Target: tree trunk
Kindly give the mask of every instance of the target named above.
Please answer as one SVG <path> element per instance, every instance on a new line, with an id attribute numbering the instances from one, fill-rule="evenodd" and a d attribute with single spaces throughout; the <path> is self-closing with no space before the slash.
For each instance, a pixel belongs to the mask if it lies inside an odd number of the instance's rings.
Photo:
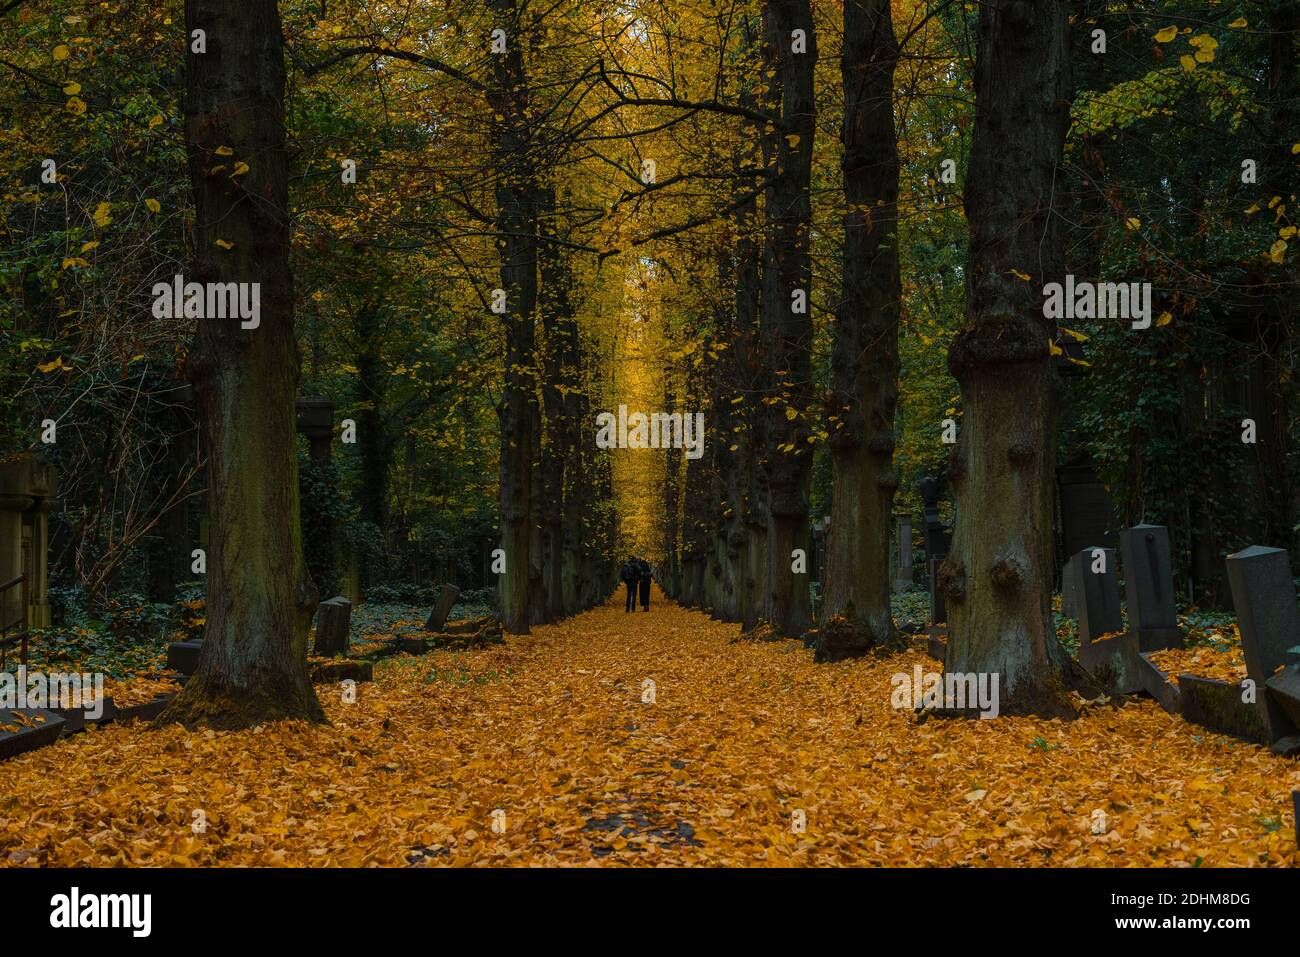
<path id="1" fill-rule="evenodd" d="M 284 113 L 283 36 L 275 0 L 250 0 L 237 6 L 221 0 L 186 0 L 186 31 L 205 30 L 206 52 L 187 56 L 186 145 L 195 204 L 194 261 L 188 282 L 259 283 L 259 325 L 245 330 L 240 319 L 201 318 L 187 369 L 196 391 L 209 480 L 210 538 L 207 557 L 207 616 L 198 669 L 158 721 L 233 729 L 278 719 L 326 720 L 306 670 L 307 634 L 318 595 L 306 571 L 300 535 L 294 405 L 299 366 L 294 333 Z M 210 173 L 213 166 L 241 162 L 250 168 L 240 177 Z"/>
<path id="2" fill-rule="evenodd" d="M 781 128 L 775 142 L 776 170 L 767 197 L 768 239 L 763 304 L 764 341 L 770 353 L 774 401 L 768 405 L 769 433 L 767 439 L 768 505 L 767 568 L 771 626 L 782 636 L 799 637 L 812 626 L 808 561 L 811 550 L 808 516 L 808 493 L 812 456 L 807 420 L 812 402 L 811 354 L 813 334 L 811 318 L 810 187 L 815 111 L 813 80 L 816 51 L 810 0 L 768 0 L 764 7 L 765 25 L 764 53 L 771 76 L 771 96 L 780 95 Z M 795 571 L 796 551 L 805 555 L 805 571 Z M 796 31 L 802 33 L 804 48 L 797 51 Z"/>
<path id="3" fill-rule="evenodd" d="M 893 77 L 898 55 L 888 0 L 845 0 L 844 49 L 841 65 L 844 89 L 843 174 L 846 207 L 841 305 L 835 328 L 832 361 L 833 391 L 827 410 L 834 486 L 827 550 L 822 620 L 841 614 L 852 621 L 853 628 L 838 630 L 834 647 L 819 639 L 817 658 L 827 661 L 859 656 L 876 644 L 894 643 L 889 556 L 893 498 L 899 481 L 893 465 L 895 411 L 899 370 L 898 329 L 901 288 L 896 230 L 899 165 L 893 115 Z"/>
<path id="4" fill-rule="evenodd" d="M 949 349 L 949 368 L 962 389 L 964 421 L 949 475 L 956 493 L 957 522 L 951 552 L 940 568 L 940 582 L 948 600 L 949 635 L 945 671 L 998 674 L 1001 712 L 1070 713 L 1064 687 L 1084 679 L 1057 642 L 1050 605 L 1053 573 L 1053 515 L 1057 382 L 1047 345 L 1057 330 L 1043 314 L 1042 286 L 1063 279 L 1063 249 L 1053 203 L 1069 115 L 1070 95 L 1066 4 L 1058 1 L 992 0 L 981 7 L 976 75 L 976 118 L 964 201 L 970 232 L 965 325 Z"/>
<path id="5" fill-rule="evenodd" d="M 504 372 L 504 389 L 499 413 L 500 435 L 500 540 L 505 562 L 498 584 L 498 607 L 504 631 L 521 635 L 529 632 L 532 521 L 532 464 L 535 447 L 534 424 L 536 400 L 532 367 L 534 356 L 534 318 L 537 300 L 537 258 L 536 223 L 532 202 L 536 187 L 528 156 L 527 95 L 515 0 L 487 0 L 488 7 L 507 34 L 507 53 L 491 55 L 492 71 L 488 100 L 492 113 L 492 148 L 496 176 L 497 225 L 501 284 L 506 294 Z"/>

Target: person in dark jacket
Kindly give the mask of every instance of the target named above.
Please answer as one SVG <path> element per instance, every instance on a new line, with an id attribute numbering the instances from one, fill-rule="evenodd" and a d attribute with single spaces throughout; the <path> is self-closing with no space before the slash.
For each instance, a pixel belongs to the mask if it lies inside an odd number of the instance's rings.
<path id="1" fill-rule="evenodd" d="M 652 572 L 650 566 L 644 559 L 638 560 L 640 602 L 643 610 L 648 612 L 649 608 L 650 589 L 652 578 Z"/>
<path id="2" fill-rule="evenodd" d="M 635 608 L 640 572 L 637 560 L 630 556 L 624 563 L 621 569 L 620 576 L 621 581 L 626 585 L 626 593 L 625 612 L 632 612 Z"/>

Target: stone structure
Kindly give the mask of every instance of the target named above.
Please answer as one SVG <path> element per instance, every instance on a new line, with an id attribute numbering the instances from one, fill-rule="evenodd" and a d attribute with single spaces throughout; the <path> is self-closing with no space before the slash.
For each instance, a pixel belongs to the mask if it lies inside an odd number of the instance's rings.
<path id="1" fill-rule="evenodd" d="M 40 457 L 27 456 L 0 463 L 0 585 L 23 575 L 27 576 L 28 624 L 32 629 L 51 625 L 50 609 L 47 598 L 49 534 L 47 515 L 56 505 L 57 481 L 54 467 Z M 14 589 L 0 596 L 0 624 L 6 624 L 21 617 L 19 590 Z"/>

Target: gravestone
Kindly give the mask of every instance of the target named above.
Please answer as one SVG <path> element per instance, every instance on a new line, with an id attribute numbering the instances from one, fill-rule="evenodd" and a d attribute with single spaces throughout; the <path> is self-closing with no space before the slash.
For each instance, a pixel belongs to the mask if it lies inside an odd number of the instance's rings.
<path id="1" fill-rule="evenodd" d="M 1073 618 L 1078 618 L 1077 576 L 1074 574 L 1076 558 L 1073 554 L 1063 567 L 1061 589 L 1062 596 L 1061 613 L 1064 617 Z"/>
<path id="2" fill-rule="evenodd" d="M 896 517 L 897 551 L 897 564 L 894 580 L 894 591 L 900 594 L 906 592 L 910 588 L 913 578 L 913 559 L 912 520 L 910 515 L 900 515 Z"/>
<path id="3" fill-rule="evenodd" d="M 436 604 L 426 622 L 424 627 L 426 631 L 437 632 L 442 630 L 460 594 L 459 587 L 449 583 L 443 585 Z"/>
<path id="4" fill-rule="evenodd" d="M 203 642 L 202 638 L 177 642 L 173 642 L 168 645 L 166 656 L 167 667 L 183 675 L 190 676 L 196 671 Z"/>
<path id="5" fill-rule="evenodd" d="M 1260 546 L 1250 546 L 1226 558 L 1227 573 L 1241 636 L 1242 649 L 1248 676 L 1255 684 L 1257 692 L 1256 703 L 1268 729 L 1275 739 L 1296 732 L 1295 720 L 1288 715 L 1300 709 L 1300 700 L 1289 700 L 1296 691 L 1297 678 L 1287 668 L 1300 662 L 1300 654 L 1289 650 L 1300 645 L 1300 615 L 1288 554 L 1285 550 Z"/>
<path id="6" fill-rule="evenodd" d="M 347 654 L 350 635 L 350 617 L 352 604 L 347 598 L 337 596 L 319 604 L 318 608 L 314 654 L 319 657 L 333 657 Z"/>
<path id="7" fill-rule="evenodd" d="M 1078 657 L 1080 664 L 1115 694 L 1128 694 L 1142 689 L 1137 637 L 1131 633 L 1125 633 L 1115 570 L 1115 549 L 1101 549 L 1101 556 L 1094 555 L 1095 548 L 1089 546 L 1074 555 L 1069 564 L 1078 609 L 1079 645 Z M 1101 571 L 1094 571 L 1103 555 L 1105 560 Z"/>
<path id="8" fill-rule="evenodd" d="M 1125 579 L 1129 630 L 1137 636 L 1139 651 L 1150 651 L 1183 647 L 1183 637 L 1178 624 L 1174 601 L 1171 557 L 1167 528 L 1160 526 L 1141 524 L 1126 530 L 1120 537 Z"/>
<path id="9" fill-rule="evenodd" d="M 1109 492 L 1097 476 L 1090 458 L 1080 457 L 1056 469 L 1061 516 L 1062 555 L 1071 556 L 1086 548 L 1095 546 L 1114 547 L 1118 545 L 1113 501 Z"/>

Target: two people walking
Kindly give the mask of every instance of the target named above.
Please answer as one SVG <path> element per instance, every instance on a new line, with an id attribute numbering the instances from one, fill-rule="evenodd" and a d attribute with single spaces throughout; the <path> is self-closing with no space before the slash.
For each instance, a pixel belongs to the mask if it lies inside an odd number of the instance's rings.
<path id="1" fill-rule="evenodd" d="M 620 577 L 627 589 L 626 595 L 625 612 L 634 612 L 638 594 L 643 611 L 649 611 L 650 585 L 653 577 L 650 565 L 644 559 L 629 557 L 622 566 Z"/>

